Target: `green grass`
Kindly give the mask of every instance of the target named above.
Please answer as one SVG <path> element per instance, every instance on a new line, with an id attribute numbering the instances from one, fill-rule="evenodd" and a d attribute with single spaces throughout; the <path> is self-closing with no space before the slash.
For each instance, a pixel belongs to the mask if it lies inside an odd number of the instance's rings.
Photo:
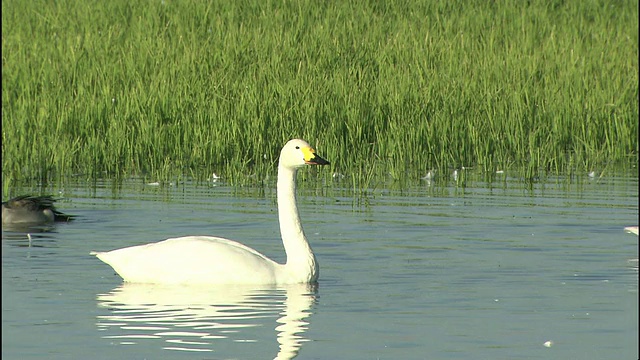
<path id="1" fill-rule="evenodd" d="M 2 174 L 5 192 L 12 184 L 33 181 L 62 181 L 73 173 L 90 179 L 138 176 L 161 179 L 185 176 L 203 180 L 215 171 L 234 183 L 249 181 L 247 174 L 274 174 L 280 147 L 291 137 L 305 138 L 341 172 L 348 175 L 354 188 L 371 186 L 375 178 L 389 174 L 394 178 L 423 176 L 429 168 L 473 167 L 491 177 L 496 169 L 515 168 L 532 178 L 541 172 L 587 171 L 596 167 L 638 164 L 638 7 L 636 1 L 373 1 L 356 2 L 284 1 L 69 1 L 30 1 L 8 0 L 2 2 Z"/>

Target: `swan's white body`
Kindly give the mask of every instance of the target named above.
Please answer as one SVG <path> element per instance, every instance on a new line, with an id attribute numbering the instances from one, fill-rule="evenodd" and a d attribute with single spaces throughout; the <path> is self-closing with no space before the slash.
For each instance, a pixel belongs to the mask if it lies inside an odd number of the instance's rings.
<path id="1" fill-rule="evenodd" d="M 329 163 L 316 155 L 314 150 L 304 141 L 295 139 L 288 142 L 281 151 L 278 169 L 277 194 L 279 220 L 282 239 L 287 256 L 287 264 L 280 264 L 268 258 L 255 250 L 240 243 L 223 238 L 204 236 L 189 236 L 169 239 L 156 243 L 129 247 L 106 252 L 93 252 L 99 259 L 108 264 L 127 282 L 170 284 L 287 284 L 316 282 L 318 275 L 318 264 L 301 226 L 295 198 L 295 179 L 297 169 L 305 165 L 324 165 Z"/>

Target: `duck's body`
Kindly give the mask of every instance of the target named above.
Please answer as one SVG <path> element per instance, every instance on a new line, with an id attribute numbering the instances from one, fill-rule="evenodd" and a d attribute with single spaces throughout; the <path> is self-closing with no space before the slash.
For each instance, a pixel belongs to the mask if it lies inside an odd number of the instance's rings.
<path id="1" fill-rule="evenodd" d="M 318 264 L 301 226 L 295 199 L 295 178 L 297 169 L 305 165 L 326 165 L 327 161 L 314 154 L 314 150 L 303 140 L 291 140 L 282 148 L 278 169 L 278 184 L 277 191 L 279 219 L 282 239 L 287 255 L 287 264 L 279 264 L 251 248 L 235 241 L 217 237 L 201 236 L 190 236 L 168 239 L 160 242 L 124 248 L 108 252 L 92 253 L 109 265 L 127 282 L 175 284 L 286 284 L 315 282 L 318 277 Z"/>
<path id="2" fill-rule="evenodd" d="M 54 205 L 55 199 L 51 196 L 38 196 L 23 195 L 14 198 L 2 203 L 2 221 L 3 225 L 27 224 L 48 224 L 56 222 L 67 222 L 73 219 L 73 216 L 65 214 L 57 210 Z"/>

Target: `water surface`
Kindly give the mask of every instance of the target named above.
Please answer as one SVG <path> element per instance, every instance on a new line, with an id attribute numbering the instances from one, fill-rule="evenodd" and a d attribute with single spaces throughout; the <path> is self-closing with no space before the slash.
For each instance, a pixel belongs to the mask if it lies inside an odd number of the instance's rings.
<path id="1" fill-rule="evenodd" d="M 356 197 L 339 182 L 324 185 L 319 190 L 302 187 L 299 197 L 302 222 L 321 266 L 318 286 L 264 287 L 172 287 L 124 284 L 110 267 L 88 254 L 93 250 L 102 251 L 185 235 L 216 235 L 238 240 L 283 263 L 284 259 L 277 221 L 275 195 L 270 184 L 264 189 L 235 189 L 222 183 L 155 186 L 133 180 L 114 193 L 110 183 L 67 188 L 58 209 L 80 216 L 76 221 L 30 232 L 30 240 L 23 231 L 2 231 L 2 356 L 8 359 L 268 359 L 272 358 L 329 359 L 573 359 L 638 358 L 638 237 L 624 232 L 623 227 L 638 224 L 638 175 L 577 179 L 570 184 L 562 179 L 546 179 L 530 188 L 514 178 L 492 186 L 477 181 L 464 188 L 418 181 L 402 191 L 381 187 Z"/>

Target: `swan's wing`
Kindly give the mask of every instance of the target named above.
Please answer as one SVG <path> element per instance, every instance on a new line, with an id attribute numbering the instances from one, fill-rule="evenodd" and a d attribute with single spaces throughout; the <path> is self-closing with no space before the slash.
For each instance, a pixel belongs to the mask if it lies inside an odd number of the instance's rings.
<path id="1" fill-rule="evenodd" d="M 281 266 L 255 250 L 237 242 L 223 238 L 203 236 L 190 236 L 168 239 L 160 242 L 124 248 L 102 253 L 92 253 L 109 265 L 126 281 L 135 282 L 158 283 L 234 283 L 253 282 L 268 283 L 272 277 L 275 283 L 276 273 Z"/>

